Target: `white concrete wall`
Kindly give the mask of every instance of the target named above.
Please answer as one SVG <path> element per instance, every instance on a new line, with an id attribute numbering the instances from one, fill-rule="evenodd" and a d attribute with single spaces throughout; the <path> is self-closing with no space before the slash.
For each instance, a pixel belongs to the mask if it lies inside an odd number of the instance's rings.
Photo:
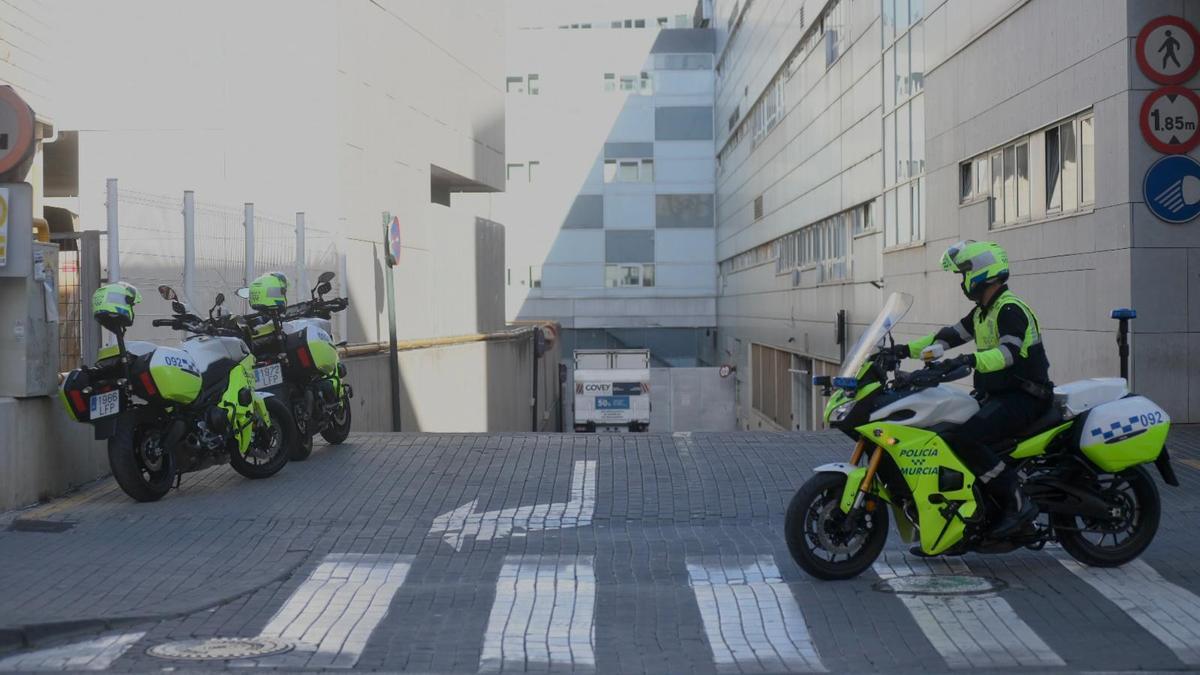
<path id="1" fill-rule="evenodd" d="M 61 402 L 54 397 L 41 397 L 22 399 L 0 397 L 0 512 L 32 504 L 61 494 L 109 473 L 105 441 L 94 441 L 92 426 L 71 422 Z"/>
<path id="2" fill-rule="evenodd" d="M 502 92 L 503 6 L 462 0 L 432 3 L 404 1 L 327 3 L 319 0 L 270 0 L 248 4 L 226 0 L 196 4 L 179 0 L 116 0 L 104 3 L 50 0 L 61 16 L 54 29 L 63 51 L 53 83 L 61 102 L 56 112 L 59 129 L 80 129 L 80 198 L 61 201 L 79 214 L 84 228 L 104 227 L 104 178 L 119 177 L 124 188 L 166 195 L 194 189 L 199 201 L 237 206 L 251 200 L 264 215 L 306 211 L 308 227 L 335 232 L 340 249 L 348 255 L 351 343 L 386 339 L 380 281 L 381 211 L 391 211 L 403 224 L 405 252 L 397 276 L 397 288 L 426 287 L 434 283 L 454 285 L 472 269 L 473 260 L 448 247 L 434 252 L 430 235 L 446 224 L 445 207 L 430 206 L 430 166 L 436 165 L 473 181 L 482 189 L 503 189 L 504 115 Z M 399 331 L 405 336 L 443 335 L 473 321 L 474 306 L 453 320 L 443 316 L 458 306 L 444 305 L 439 316 L 412 305 Z M 474 213 L 466 212 L 461 220 L 472 224 Z M 444 279 L 430 279 L 431 269 Z"/>

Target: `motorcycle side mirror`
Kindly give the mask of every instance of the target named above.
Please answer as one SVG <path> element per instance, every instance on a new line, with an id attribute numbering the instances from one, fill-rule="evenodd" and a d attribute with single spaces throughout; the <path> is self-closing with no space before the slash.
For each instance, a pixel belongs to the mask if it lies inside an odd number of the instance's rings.
<path id="1" fill-rule="evenodd" d="M 226 299 L 223 293 L 218 293 L 215 299 L 214 303 L 214 307 L 218 307 L 222 305 Z"/>
<path id="2" fill-rule="evenodd" d="M 160 295 L 164 300 L 173 301 L 177 301 L 178 297 L 175 291 L 170 286 L 164 285 L 158 285 L 158 291 Z"/>
<path id="3" fill-rule="evenodd" d="M 240 298 L 248 300 L 249 298 L 249 291 L 248 287 L 241 287 L 236 290 L 235 293 Z"/>
<path id="4" fill-rule="evenodd" d="M 319 284 L 331 282 L 335 277 L 335 273 L 331 271 L 327 271 L 320 274 L 318 278 Z"/>
<path id="5" fill-rule="evenodd" d="M 186 314 L 187 310 L 184 304 L 176 299 L 172 300 L 172 308 L 174 313 L 178 315 Z"/>
<path id="6" fill-rule="evenodd" d="M 321 296 L 331 291 L 332 287 L 331 284 L 326 281 L 319 284 L 316 289 L 316 295 Z"/>

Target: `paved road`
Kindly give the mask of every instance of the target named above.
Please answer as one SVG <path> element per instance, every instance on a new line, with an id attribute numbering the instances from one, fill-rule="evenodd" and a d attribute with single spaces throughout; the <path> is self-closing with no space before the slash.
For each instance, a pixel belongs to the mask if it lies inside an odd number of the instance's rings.
<path id="1" fill-rule="evenodd" d="M 0 517 L 0 645 L 0 671 L 78 670 L 147 671 L 237 668 L 435 672 L 558 671 L 639 673 L 941 671 L 967 668 L 1090 671 L 1200 668 L 1200 520 L 1200 430 L 1180 429 L 1171 437 L 1183 489 L 1163 488 L 1165 511 L 1159 538 L 1140 563 L 1110 572 L 1082 568 L 1052 551 L 925 562 L 907 556 L 895 535 L 875 569 L 852 582 L 815 583 L 791 563 L 781 537 L 785 503 L 815 464 L 846 459 L 848 446 L 838 434 L 697 434 L 619 436 L 358 434 L 340 447 L 319 447 L 309 462 L 293 464 L 271 480 L 250 482 L 223 467 L 185 478 L 182 487 L 157 504 L 132 504 L 108 481 L 30 511 Z M 295 645 L 288 653 L 251 660 L 189 663 L 152 657 L 147 650 L 164 642 L 235 636 Z M 911 576 L 986 576 L 992 585 L 973 595 L 900 595 L 882 590 Z"/>

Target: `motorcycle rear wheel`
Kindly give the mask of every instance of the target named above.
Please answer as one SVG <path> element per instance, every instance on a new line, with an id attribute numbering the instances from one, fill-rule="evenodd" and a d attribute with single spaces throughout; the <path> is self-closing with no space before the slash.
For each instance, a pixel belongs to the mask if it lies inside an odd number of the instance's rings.
<path id="1" fill-rule="evenodd" d="M 351 430 L 352 418 L 350 402 L 349 398 L 343 398 L 342 402 L 337 411 L 333 414 L 333 418 L 330 425 L 321 431 L 322 436 L 330 445 L 337 445 L 343 443 L 346 439 Z"/>
<path id="2" fill-rule="evenodd" d="M 1101 475 L 1099 482 L 1091 487 L 1119 505 L 1121 517 L 1102 522 L 1066 514 L 1053 514 L 1051 520 L 1063 549 L 1076 560 L 1092 567 L 1115 567 L 1123 565 L 1137 558 L 1151 543 L 1157 531 L 1161 515 L 1161 504 L 1158 490 L 1152 477 L 1144 467 L 1138 466 L 1116 474 Z"/>
<path id="3" fill-rule="evenodd" d="M 887 509 L 880 504 L 872 511 L 863 513 L 853 531 L 848 536 L 840 531 L 845 517 L 840 508 L 840 502 L 847 476 L 839 473 L 819 473 L 812 477 L 796 492 L 789 505 L 785 519 L 785 536 L 789 551 L 797 564 L 809 574 L 822 580 L 844 580 L 858 576 L 877 559 L 887 539 L 889 520 Z"/>
<path id="4" fill-rule="evenodd" d="M 230 451 L 230 464 L 240 474 L 251 479 L 260 479 L 270 477 L 277 473 L 287 464 L 296 444 L 296 426 L 293 418 L 286 405 L 276 397 L 272 396 L 266 398 L 265 402 L 268 414 L 268 425 L 266 429 L 256 431 L 246 455 L 241 454 L 234 442 Z M 257 461 L 259 455 L 264 459 Z"/>
<path id="5" fill-rule="evenodd" d="M 154 446 L 156 439 L 161 442 L 161 433 L 135 423 L 133 416 L 127 416 L 117 422 L 114 435 L 108 439 L 107 450 L 110 468 L 117 483 L 128 496 L 139 502 L 151 502 L 159 500 L 169 492 L 176 475 L 176 467 L 173 454 L 169 450 Z"/>

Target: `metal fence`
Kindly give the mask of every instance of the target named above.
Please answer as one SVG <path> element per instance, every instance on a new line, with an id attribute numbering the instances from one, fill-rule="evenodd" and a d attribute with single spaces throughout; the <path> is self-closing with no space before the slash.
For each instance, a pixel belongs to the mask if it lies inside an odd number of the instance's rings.
<path id="1" fill-rule="evenodd" d="M 150 327 L 151 319 L 171 315 L 170 305 L 157 294 L 158 285 L 171 285 L 193 309 L 205 313 L 219 292 L 227 296 L 226 307 L 237 314 L 248 310 L 244 302 L 233 293 L 259 273 L 282 270 L 293 283 L 293 299 L 307 299 L 309 286 L 323 270 L 336 271 L 334 292 L 343 292 L 341 261 L 333 232 L 306 224 L 303 212 L 290 218 L 256 212 L 252 203 L 237 207 L 196 200 L 191 191 L 172 196 L 132 190 L 109 181 L 107 269 L 112 276 L 139 287 L 143 297 L 130 338 L 172 342 L 182 337 L 167 329 Z M 60 361 L 64 370 L 92 360 L 103 338 L 90 318 L 90 295 L 101 281 L 99 231 L 54 236 L 60 246 Z M 335 321 L 335 333 L 343 334 L 344 321 Z"/>

